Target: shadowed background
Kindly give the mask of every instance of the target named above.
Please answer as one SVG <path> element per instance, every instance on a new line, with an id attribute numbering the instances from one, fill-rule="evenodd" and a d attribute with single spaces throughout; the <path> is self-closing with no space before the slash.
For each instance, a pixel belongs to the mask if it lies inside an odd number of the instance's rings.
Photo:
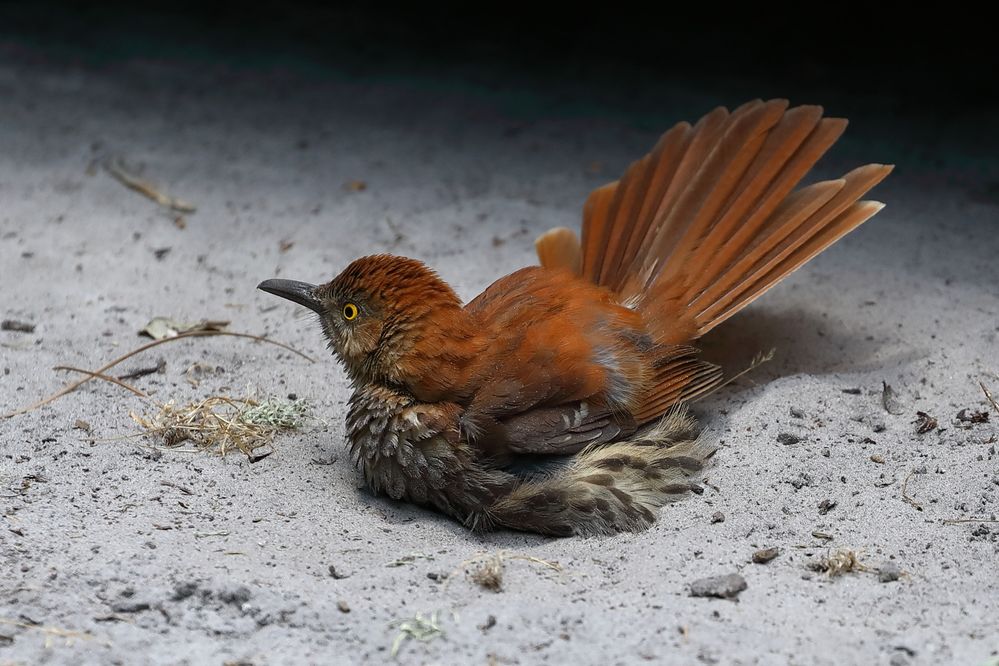
<path id="1" fill-rule="evenodd" d="M 999 390 L 995 258 L 999 253 L 999 169 L 993 51 L 985 20 L 957 12 L 830 9 L 829 15 L 729 13 L 709 4 L 648 15 L 636 3 L 565 13 L 535 3 L 482 12 L 453 3 L 377 11 L 318 3 L 39 3 L 0 5 L 0 316 L 35 323 L 35 333 L 0 332 L 0 409 L 28 404 L 63 385 L 55 364 L 95 367 L 142 342 L 135 334 L 153 316 L 231 319 L 231 328 L 269 335 L 317 356 L 316 365 L 248 343 L 210 340 L 163 346 L 166 370 L 134 381 L 159 400 L 191 401 L 210 393 L 298 395 L 323 419 L 315 428 L 277 440 L 277 453 L 252 466 L 239 454 L 222 457 L 150 450 L 127 413 L 146 406 L 112 386 L 95 383 L 41 410 L 0 423 L 0 507 L 8 526 L 1 539 L 0 619 L 0 662 L 131 662 L 137 653 L 167 663 L 387 660 L 400 618 L 440 611 L 448 639 L 404 646 L 401 663 L 634 662 L 981 663 L 995 655 L 997 534 L 988 524 L 943 524 L 942 519 L 996 514 L 995 420 L 971 426 L 955 419 L 960 409 L 989 410 L 977 381 Z M 265 277 L 325 280 L 358 255 L 388 250 L 426 260 L 468 299 L 502 274 L 534 262 L 532 239 L 551 225 L 576 226 L 586 193 L 615 177 L 675 121 L 694 120 L 715 106 L 774 96 L 825 105 L 828 114 L 848 116 L 852 125 L 809 180 L 834 177 L 863 162 L 895 162 L 898 169 L 870 195 L 889 204 L 882 213 L 703 340 L 708 356 L 738 371 L 758 352 L 777 347 L 776 359 L 694 407 L 720 448 L 702 494 L 666 508 L 652 531 L 613 539 L 553 541 L 515 533 L 475 534 L 429 512 L 364 494 L 341 446 L 347 386 L 309 316 L 253 289 Z M 445 589 L 441 578 L 475 553 L 502 549 L 561 562 L 564 576 L 510 564 L 501 595 L 482 591 L 459 573 Z M 116 155 L 165 191 L 198 204 L 185 225 L 91 165 Z M 833 581 L 807 570 L 806 561 L 839 547 L 857 548 L 873 567 L 892 559 L 909 575 L 894 585 L 863 573 Z M 740 570 L 750 585 L 737 604 L 689 599 L 686 586 L 696 578 Z M 49 647 L 35 622 L 91 635 Z M 892 384 L 906 402 L 904 414 L 887 414 L 881 404 L 882 380 Z M 913 425 L 917 410 L 936 416 L 941 427 L 920 436 Z M 748 563 L 752 552 L 771 545 L 783 553 L 766 567 Z M 217 369 L 193 388 L 184 371 L 197 362 Z M 72 428 L 77 418 L 93 426 L 90 436 Z M 816 510 L 823 499 L 838 502 L 827 515 Z"/>

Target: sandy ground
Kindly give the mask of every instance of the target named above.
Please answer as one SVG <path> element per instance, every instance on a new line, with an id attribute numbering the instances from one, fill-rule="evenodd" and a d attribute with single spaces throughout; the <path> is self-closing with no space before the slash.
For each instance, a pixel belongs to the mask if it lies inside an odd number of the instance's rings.
<path id="1" fill-rule="evenodd" d="M 603 539 L 553 540 L 515 533 L 473 534 L 428 511 L 366 495 L 343 450 L 343 421 L 348 388 L 309 317 L 254 288 L 265 277 L 326 280 L 356 256 L 388 250 L 426 260 L 468 298 L 499 276 L 534 261 L 531 239 L 552 225 L 576 225 L 585 193 L 615 176 L 671 123 L 765 92 L 734 84 L 722 95 L 681 85 L 640 114 L 614 113 L 612 101 L 581 111 L 571 90 L 490 88 L 441 82 L 139 64 L 65 70 L 6 59 L 0 70 L 0 316 L 36 324 L 34 333 L 0 331 L 0 406 L 5 412 L 51 393 L 69 378 L 56 364 L 93 368 L 143 342 L 136 333 L 153 315 L 231 320 L 231 330 L 268 335 L 315 355 L 314 365 L 273 347 L 226 337 L 169 344 L 125 364 L 124 371 L 166 360 L 165 372 L 133 380 L 157 400 L 191 401 L 213 393 L 299 396 L 323 422 L 277 440 L 277 453 L 253 465 L 243 456 L 157 451 L 138 438 L 128 410 L 150 411 L 141 400 L 99 381 L 44 408 L 0 423 L 0 663 L 379 663 L 388 661 L 402 619 L 435 614 L 443 637 L 400 643 L 398 663 L 604 663 L 993 664 L 999 654 L 999 457 L 999 413 L 976 425 L 956 420 L 961 409 L 989 411 L 979 380 L 999 395 L 999 292 L 994 261 L 999 254 L 999 166 L 981 133 L 986 116 L 914 117 L 879 99 L 849 101 L 861 114 L 819 175 L 832 176 L 864 161 L 895 161 L 901 166 L 876 194 L 890 205 L 881 215 L 704 341 L 709 356 L 740 370 L 757 352 L 777 347 L 774 361 L 694 407 L 720 451 L 706 476 L 706 491 L 662 510 L 661 523 L 646 533 Z M 88 165 L 118 154 L 166 190 L 198 205 L 184 229 L 150 202 Z M 459 569 L 468 557 L 502 550 L 558 562 L 561 574 L 521 559 L 508 562 L 501 592 L 482 590 Z M 807 562 L 849 547 L 873 570 L 893 561 L 903 574 L 895 583 L 861 571 L 833 579 L 808 569 Z M 701 577 L 740 572 L 749 586 L 735 601 L 690 597 L 689 584 Z M 903 413 L 891 415 L 881 406 L 883 380 L 902 396 Z M 193 388 L 183 373 L 196 362 L 218 369 Z M 781 554 L 766 566 L 750 562 L 754 550 L 777 546 Z M 916 411 L 936 417 L 939 428 L 918 435 Z M 78 418 L 91 424 L 92 433 L 72 429 Z"/>

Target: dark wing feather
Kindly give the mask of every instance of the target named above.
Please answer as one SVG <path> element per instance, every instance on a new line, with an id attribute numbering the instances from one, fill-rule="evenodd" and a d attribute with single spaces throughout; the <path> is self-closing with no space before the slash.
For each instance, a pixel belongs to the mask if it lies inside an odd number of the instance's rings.
<path id="1" fill-rule="evenodd" d="M 507 418 L 500 422 L 496 435 L 504 439 L 507 447 L 511 452 L 523 454 L 568 455 L 576 453 L 589 445 L 605 443 L 634 432 L 636 424 L 630 416 L 615 414 L 604 408 L 595 408 L 585 402 L 575 402 L 560 406 L 538 408 Z"/>

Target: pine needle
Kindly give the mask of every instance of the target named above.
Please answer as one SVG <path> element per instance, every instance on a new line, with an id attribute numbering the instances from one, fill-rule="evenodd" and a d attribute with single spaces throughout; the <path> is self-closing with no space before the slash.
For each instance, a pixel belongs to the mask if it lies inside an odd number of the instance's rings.
<path id="1" fill-rule="evenodd" d="M 759 367 L 773 360 L 776 353 L 776 348 L 772 348 L 766 352 L 758 352 L 751 361 L 748 367 L 729 378 L 715 387 L 710 391 L 700 396 L 698 399 L 702 399 L 716 392 Z"/>

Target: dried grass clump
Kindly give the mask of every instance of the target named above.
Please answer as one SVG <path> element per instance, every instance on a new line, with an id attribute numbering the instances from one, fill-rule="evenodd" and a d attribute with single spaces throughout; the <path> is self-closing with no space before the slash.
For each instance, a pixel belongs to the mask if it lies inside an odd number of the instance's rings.
<path id="1" fill-rule="evenodd" d="M 494 555 L 486 560 L 481 566 L 473 571 L 470 575 L 471 580 L 481 587 L 490 591 L 497 592 L 502 590 L 504 567 L 503 559 L 498 555 Z"/>
<path id="2" fill-rule="evenodd" d="M 855 551 L 847 549 L 839 549 L 826 556 L 812 562 L 808 565 L 812 570 L 828 574 L 832 578 L 846 573 L 857 572 L 870 572 L 872 569 L 860 561 L 858 555 Z"/>
<path id="3" fill-rule="evenodd" d="M 300 428 L 307 419 L 308 408 L 304 402 L 273 399 L 230 398 L 223 396 L 213 396 L 179 407 L 172 401 L 159 406 L 159 412 L 150 416 L 130 412 L 130 416 L 145 430 L 144 435 L 159 437 L 167 447 L 173 448 L 190 441 L 197 449 L 218 451 L 222 456 L 233 450 L 240 450 L 253 461 L 260 460 L 272 451 L 261 453 L 261 449 L 271 446 L 276 435 L 281 431 Z"/>
<path id="4" fill-rule="evenodd" d="M 468 574 L 472 581 L 486 589 L 495 592 L 501 592 L 506 563 L 515 560 L 520 560 L 535 564 L 559 573 L 563 570 L 559 563 L 532 556 L 504 551 L 499 551 L 495 553 L 485 553 L 479 554 L 462 562 L 448 576 L 448 584 L 454 578 L 456 573 L 474 564 L 480 565 Z"/>
<path id="5" fill-rule="evenodd" d="M 390 656 L 396 658 L 403 643 L 409 639 L 416 640 L 422 642 L 427 642 L 446 635 L 439 622 L 438 613 L 434 611 L 429 618 L 418 613 L 412 618 L 397 620 L 390 623 L 390 627 L 398 628 L 399 632 L 392 644 Z"/>

